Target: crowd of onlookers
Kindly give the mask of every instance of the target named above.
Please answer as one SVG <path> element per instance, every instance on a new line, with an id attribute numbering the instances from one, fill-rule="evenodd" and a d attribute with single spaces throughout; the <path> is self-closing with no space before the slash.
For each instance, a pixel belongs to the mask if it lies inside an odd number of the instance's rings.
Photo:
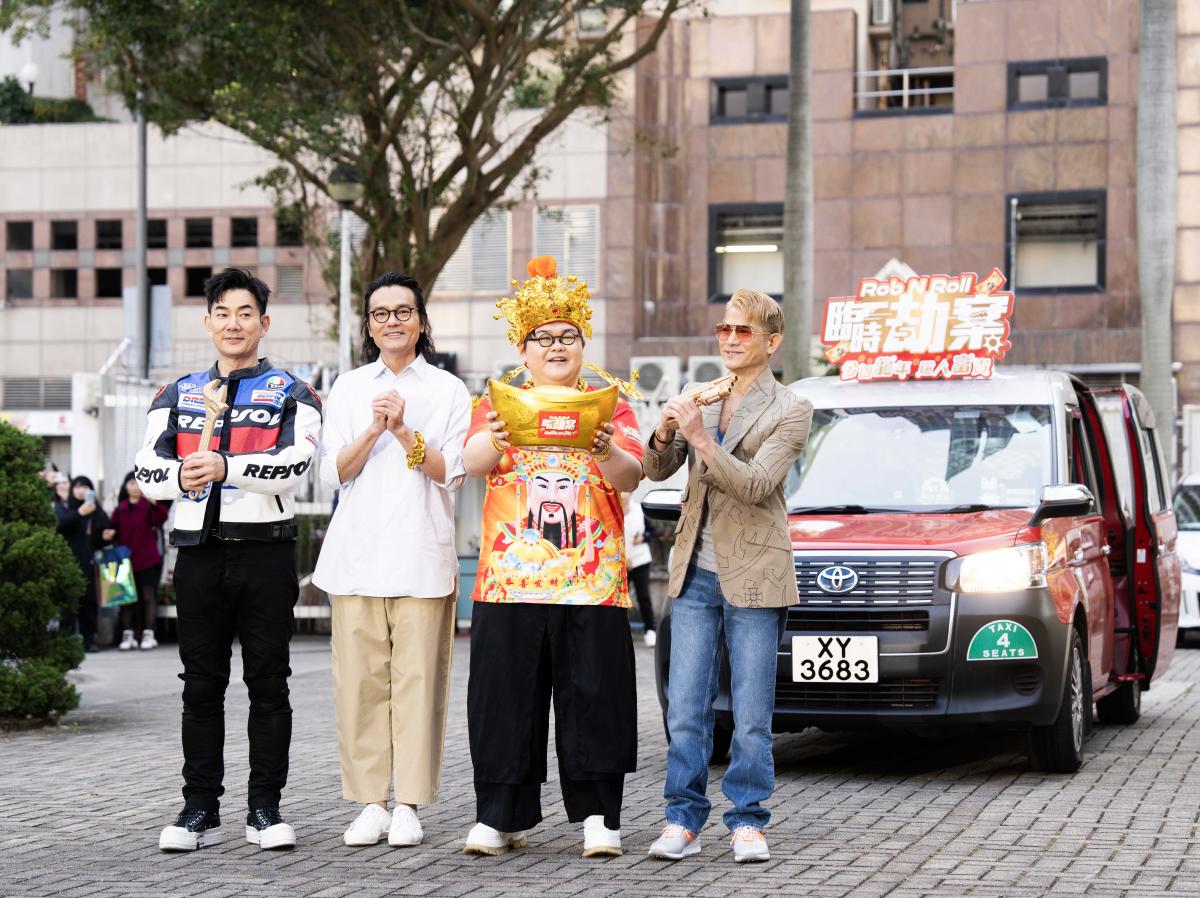
<path id="1" fill-rule="evenodd" d="M 128 550 L 137 600 L 119 605 L 120 650 L 151 650 L 158 646 L 155 631 L 159 588 L 162 578 L 164 550 L 163 526 L 169 514 L 169 503 L 156 502 L 144 496 L 133 471 L 126 474 L 111 514 L 102 507 L 92 480 L 84 475 L 67 476 L 50 463 L 42 474 L 49 488 L 58 530 L 70 547 L 86 583 L 76 610 L 65 613 L 59 623 L 61 629 L 81 634 L 87 652 L 98 651 L 96 637 L 100 615 L 99 564 L 106 550 L 121 546 Z"/>

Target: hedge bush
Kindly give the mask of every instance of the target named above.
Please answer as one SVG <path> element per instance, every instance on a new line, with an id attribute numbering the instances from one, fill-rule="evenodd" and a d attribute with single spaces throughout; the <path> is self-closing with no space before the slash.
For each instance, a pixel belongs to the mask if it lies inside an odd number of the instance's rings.
<path id="1" fill-rule="evenodd" d="M 86 584 L 66 541 L 57 534 L 49 495 L 38 475 L 42 465 L 40 441 L 0 421 L 0 718 L 53 718 L 78 706 L 79 696 L 64 674 L 83 660 L 83 645 L 79 636 L 57 632 L 56 624 L 63 612 L 74 607 Z"/>

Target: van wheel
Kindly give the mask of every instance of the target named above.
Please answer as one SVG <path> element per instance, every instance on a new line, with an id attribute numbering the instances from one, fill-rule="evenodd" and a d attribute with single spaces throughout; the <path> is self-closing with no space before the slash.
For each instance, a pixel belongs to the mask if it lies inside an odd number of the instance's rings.
<path id="1" fill-rule="evenodd" d="M 1096 705 L 1099 722 L 1106 725 L 1131 725 L 1137 722 L 1140 717 L 1141 697 L 1142 692 L 1140 681 L 1125 681 L 1113 692 L 1097 701 Z"/>
<path id="2" fill-rule="evenodd" d="M 1031 768 L 1037 772 L 1072 773 L 1080 768 L 1083 758 L 1083 744 L 1087 721 L 1086 705 L 1090 703 L 1090 684 L 1084 681 L 1086 668 L 1078 631 L 1071 627 L 1069 658 L 1060 711 L 1051 725 L 1033 727 L 1029 736 L 1028 748 Z"/>
<path id="3" fill-rule="evenodd" d="M 725 763 L 729 756 L 733 735 L 733 729 L 715 722 L 713 730 L 713 746 L 710 764 L 717 765 Z"/>

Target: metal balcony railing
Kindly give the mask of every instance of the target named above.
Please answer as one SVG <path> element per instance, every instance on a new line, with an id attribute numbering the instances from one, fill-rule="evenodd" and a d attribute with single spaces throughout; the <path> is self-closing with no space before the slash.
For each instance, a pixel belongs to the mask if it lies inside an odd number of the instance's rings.
<path id="1" fill-rule="evenodd" d="M 872 115 L 901 114 L 914 111 L 951 111 L 953 107 L 954 81 L 954 66 L 936 66 L 932 67 L 860 71 L 855 76 L 855 110 L 857 114 Z"/>

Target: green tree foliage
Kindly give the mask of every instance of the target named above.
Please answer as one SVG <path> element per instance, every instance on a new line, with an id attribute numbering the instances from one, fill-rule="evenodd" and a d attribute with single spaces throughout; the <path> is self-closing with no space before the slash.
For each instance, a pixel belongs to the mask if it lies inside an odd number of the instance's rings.
<path id="1" fill-rule="evenodd" d="M 280 159 L 284 167 L 265 179 L 284 203 L 297 201 L 308 211 L 326 201 L 330 172 L 341 163 L 360 172 L 366 193 L 353 210 L 369 225 L 358 271 L 364 280 L 390 269 L 407 271 L 430 285 L 481 213 L 536 185 L 528 184 L 536 147 L 580 107 L 610 108 L 617 78 L 654 49 L 672 14 L 701 0 L 307 0 L 156 0 L 12 0 L 0 6 L 0 25 L 21 34 L 52 6 L 80 13 L 79 51 L 91 69 L 105 73 L 107 83 L 169 133 L 192 120 L 214 120 L 233 128 Z M 530 112 L 515 120 L 506 114 L 518 103 Z M 581 12 L 590 26 L 580 31 Z"/>
<path id="2" fill-rule="evenodd" d="M 84 587 L 82 576 L 66 542 L 57 534 L 49 497 L 38 475 L 42 462 L 38 440 L 0 421 L 0 718 L 44 718 L 61 714 L 78 706 L 78 695 L 64 674 L 83 660 L 83 649 L 80 637 L 51 631 L 50 624 L 76 603 Z"/>

